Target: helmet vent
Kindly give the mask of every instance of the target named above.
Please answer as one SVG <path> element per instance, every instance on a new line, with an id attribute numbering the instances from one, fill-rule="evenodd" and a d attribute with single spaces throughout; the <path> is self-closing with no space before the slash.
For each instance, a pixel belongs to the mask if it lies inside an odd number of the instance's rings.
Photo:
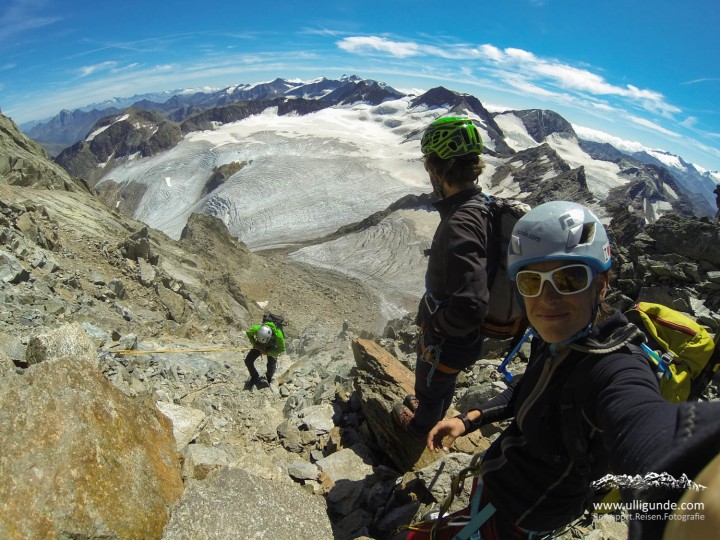
<path id="1" fill-rule="evenodd" d="M 584 223 L 582 227 L 582 233 L 578 244 L 590 244 L 594 241 L 595 237 L 596 229 L 595 223 Z"/>
<path id="2" fill-rule="evenodd" d="M 594 223 L 584 223 L 570 228 L 568 232 L 568 238 L 566 246 L 567 248 L 571 249 L 578 245 L 591 244 L 595 238 L 596 228 Z"/>

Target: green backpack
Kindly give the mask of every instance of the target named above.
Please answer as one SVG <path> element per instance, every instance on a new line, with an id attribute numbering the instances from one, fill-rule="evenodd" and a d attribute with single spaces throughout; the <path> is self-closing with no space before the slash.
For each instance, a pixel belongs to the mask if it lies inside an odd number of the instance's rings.
<path id="1" fill-rule="evenodd" d="M 625 313 L 628 319 L 644 332 L 648 341 L 642 347 L 655 365 L 658 373 L 661 394 L 670 402 L 698 400 L 720 367 L 720 352 L 712 337 L 703 327 L 686 315 L 664 305 L 645 302 L 640 302 Z"/>

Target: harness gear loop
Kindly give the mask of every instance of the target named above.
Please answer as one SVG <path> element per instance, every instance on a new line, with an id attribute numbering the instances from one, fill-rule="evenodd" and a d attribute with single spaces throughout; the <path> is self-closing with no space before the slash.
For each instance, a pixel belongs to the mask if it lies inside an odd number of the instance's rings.
<path id="1" fill-rule="evenodd" d="M 423 352 L 423 359 L 431 363 L 431 367 L 427 375 L 426 384 L 430 386 L 434 373 L 438 366 L 440 359 L 442 349 L 440 344 L 432 345 L 426 348 Z"/>

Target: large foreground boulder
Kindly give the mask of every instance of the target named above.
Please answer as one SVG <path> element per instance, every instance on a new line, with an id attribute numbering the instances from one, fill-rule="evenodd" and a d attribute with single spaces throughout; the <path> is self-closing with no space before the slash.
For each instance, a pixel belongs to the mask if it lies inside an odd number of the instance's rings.
<path id="1" fill-rule="evenodd" d="M 96 538 L 115 539 L 159 539 L 173 506 L 184 490 L 170 421 L 152 406 L 141 406 L 123 394 L 86 360 L 64 357 L 30 366 L 23 374 L 5 373 L 0 380 L 0 530 L 0 537 L 6 540 L 25 539 Z"/>

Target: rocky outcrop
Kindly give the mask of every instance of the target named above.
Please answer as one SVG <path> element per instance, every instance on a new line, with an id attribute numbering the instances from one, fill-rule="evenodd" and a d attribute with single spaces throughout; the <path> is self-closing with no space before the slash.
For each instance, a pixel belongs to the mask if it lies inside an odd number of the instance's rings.
<path id="1" fill-rule="evenodd" d="M 199 332 L 203 325 L 249 320 L 247 302 L 238 286 L 228 281 L 225 267 L 216 268 L 213 261 L 196 261 L 197 257 L 160 233 L 111 212 L 97 200 L 87 195 L 41 190 L 33 192 L 9 186 L 0 186 L 0 236 L 3 245 L 0 256 L 5 262 L 1 272 L 4 316 L 0 325 L 0 335 L 6 333 L 12 341 L 21 338 L 12 330 L 19 321 L 28 321 L 38 333 L 69 320 L 99 322 L 110 331 L 129 333 L 135 318 L 147 331 L 156 326 L 156 332 L 164 332 L 163 326 L 169 323 L 181 332 Z M 236 270 L 242 270 L 242 259 L 248 255 L 235 241 L 224 243 L 219 233 L 213 243 L 228 256 L 235 250 L 234 265 Z M 194 249 L 199 252 L 208 246 L 198 244 Z M 232 293 L 226 293 L 228 286 L 232 286 Z M 190 239 L 184 245 L 194 246 Z"/>
<path id="2" fill-rule="evenodd" d="M 546 202 L 556 200 L 567 200 L 577 202 L 592 207 L 596 199 L 588 188 L 584 167 L 577 167 L 579 168 L 567 171 L 539 183 L 523 201 L 533 207 Z"/>
<path id="3" fill-rule="evenodd" d="M 163 540 L 183 540 L 189 538 L 245 538 L 254 536 L 287 539 L 300 537 L 330 540 L 334 538 L 324 499 L 293 485 L 277 485 L 238 469 L 223 468 L 213 473 L 201 482 L 195 481 L 190 483 L 182 499 L 175 508 L 171 519 L 163 535 Z"/>
<path id="4" fill-rule="evenodd" d="M 634 300 L 656 302 L 669 305 L 696 318 L 713 332 L 720 330 L 720 268 L 719 251 L 711 248 L 720 242 L 720 227 L 706 219 L 699 220 L 667 213 L 655 223 L 646 227 L 626 243 L 616 242 L 613 246 L 615 256 L 614 263 L 617 273 L 617 287 L 625 298 L 617 300 L 622 307 L 628 307 Z"/>
<path id="5" fill-rule="evenodd" d="M 48 160 L 44 150 L 36 143 L 21 133 L 13 121 L 0 113 L 0 184 L 6 184 L 24 187 L 37 187 L 73 191 L 86 189 L 82 183 L 74 179 L 61 167 Z"/>
<path id="6" fill-rule="evenodd" d="M 243 161 L 239 162 L 235 161 L 215 168 L 212 174 L 206 183 L 201 193 L 201 197 L 202 197 L 213 191 L 225 183 L 229 178 L 247 165 L 247 162 Z"/>
<path id="7" fill-rule="evenodd" d="M 365 417 L 383 450 L 401 471 L 411 471 L 424 468 L 438 459 L 439 455 L 428 451 L 423 440 L 418 441 L 398 428 L 391 419 L 391 412 L 394 404 L 403 401 L 406 395 L 414 393 L 415 374 L 373 340 L 357 339 L 353 341 L 353 350 L 358 371 L 355 381 L 355 387 L 361 402 L 361 407 Z M 473 454 L 486 449 L 489 445 L 477 432 L 457 441 L 455 449 L 466 453 Z"/>
<path id="8" fill-rule="evenodd" d="M 137 154 L 144 157 L 151 156 L 176 145 L 182 139 L 181 126 L 152 111 L 130 108 L 120 115 L 103 118 L 94 125 L 92 130 L 85 139 L 64 150 L 54 160 L 72 174 L 85 179 L 93 186 L 108 169 L 113 167 L 115 161 Z"/>
<path id="9" fill-rule="evenodd" d="M 531 110 L 511 111 L 514 115 L 521 119 L 529 135 L 539 144 L 543 143 L 548 136 L 555 133 L 569 137 L 578 138 L 571 124 L 556 112 L 548 110 L 530 109 Z"/>
<path id="10" fill-rule="evenodd" d="M 585 172 L 583 167 L 572 169 L 547 142 L 515 154 L 502 165 L 495 170 L 490 180 L 490 187 L 499 186 L 511 179 L 519 184 L 521 193 L 525 194 L 523 201 L 533 206 L 552 200 L 569 200 L 585 204 L 591 203 L 594 199 L 588 188 Z"/>

